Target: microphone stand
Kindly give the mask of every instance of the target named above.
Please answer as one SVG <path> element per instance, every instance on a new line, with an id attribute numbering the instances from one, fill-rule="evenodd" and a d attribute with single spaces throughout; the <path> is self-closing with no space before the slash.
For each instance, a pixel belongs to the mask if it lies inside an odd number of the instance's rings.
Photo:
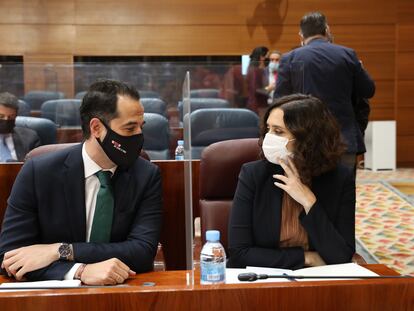
<path id="1" fill-rule="evenodd" d="M 412 277 L 407 275 L 391 276 L 313 276 L 291 275 L 286 274 L 280 275 L 269 275 L 265 274 L 247 273 L 242 273 L 238 275 L 239 281 L 247 281 L 252 282 L 261 279 L 275 278 L 278 279 L 287 279 L 293 281 L 297 279 L 389 279 L 408 278 Z"/>

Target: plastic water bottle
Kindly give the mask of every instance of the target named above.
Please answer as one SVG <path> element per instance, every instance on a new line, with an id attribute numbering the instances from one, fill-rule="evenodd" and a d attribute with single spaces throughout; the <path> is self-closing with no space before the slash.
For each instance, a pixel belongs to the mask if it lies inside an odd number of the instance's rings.
<path id="1" fill-rule="evenodd" d="M 216 230 L 207 230 L 206 233 L 206 242 L 201 251 L 200 258 L 200 266 L 201 276 L 200 278 L 201 284 L 216 284 L 225 283 L 226 261 L 226 256 L 224 248 L 220 242 L 220 232 Z"/>
<path id="2" fill-rule="evenodd" d="M 175 160 L 184 160 L 184 140 L 178 140 L 176 149 L 175 150 Z"/>

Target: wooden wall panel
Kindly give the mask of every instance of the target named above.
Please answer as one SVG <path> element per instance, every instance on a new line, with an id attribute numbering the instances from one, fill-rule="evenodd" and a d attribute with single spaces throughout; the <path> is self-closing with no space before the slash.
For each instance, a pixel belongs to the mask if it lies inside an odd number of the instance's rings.
<path id="1" fill-rule="evenodd" d="M 74 94 L 73 56 L 69 54 L 70 55 L 26 54 L 24 57 L 24 71 L 25 93 L 35 90 L 40 90 L 59 91 L 65 93 L 66 98 L 73 98 Z M 44 64 L 48 64 L 50 66 L 45 66 Z"/>
<path id="2" fill-rule="evenodd" d="M 230 0 L 224 1 L 220 0 L 202 1 L 180 0 L 161 0 L 157 1 L 145 0 L 141 1 L 127 0 L 76 0 L 76 23 L 88 25 L 106 24 L 117 25 L 134 25 L 151 24 L 164 25 L 168 24 L 181 25 L 218 25 L 248 24 L 252 25 L 271 24 L 283 24 L 298 25 L 300 19 L 306 12 L 319 10 L 327 14 L 329 23 L 344 24 L 375 24 L 394 23 L 396 16 L 395 5 L 389 1 L 381 1 L 381 5 L 375 0 L 360 1 L 354 0 L 331 0 L 321 1 L 297 0 L 293 1 L 281 0 L 264 1 L 260 0 Z M 346 6 L 346 11 L 337 9 Z"/>
<path id="3" fill-rule="evenodd" d="M 397 78 L 400 80 L 414 80 L 414 52 L 402 52 L 397 54 Z"/>
<path id="4" fill-rule="evenodd" d="M 414 80 L 410 80 L 406 81 L 398 81 L 398 87 L 397 91 L 398 95 L 398 107 L 414 107 Z M 414 121 L 414 117 L 413 115 L 413 119 Z"/>
<path id="5" fill-rule="evenodd" d="M 398 135 L 397 138 L 397 153 L 398 165 L 401 166 L 414 167 L 414 136 L 404 136 Z"/>
<path id="6" fill-rule="evenodd" d="M 414 51 L 414 21 L 412 24 L 406 25 L 399 25 L 398 28 L 398 51 L 401 52 Z"/>
<path id="7" fill-rule="evenodd" d="M 402 136 L 413 136 L 414 138 L 414 124 L 413 126 L 414 118 L 413 120 L 414 112 L 414 106 L 412 107 L 398 107 L 397 120 L 397 135 Z M 414 153 L 412 153 L 413 161 L 414 159 Z"/>

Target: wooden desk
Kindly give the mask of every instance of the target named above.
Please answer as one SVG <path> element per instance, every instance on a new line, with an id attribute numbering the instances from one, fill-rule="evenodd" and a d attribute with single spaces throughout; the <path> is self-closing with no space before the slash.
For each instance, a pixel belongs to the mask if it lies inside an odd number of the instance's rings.
<path id="1" fill-rule="evenodd" d="M 370 311 L 377 310 L 385 311 L 390 310 L 414 310 L 414 279 L 390 279 L 307 282 L 259 283 L 252 283 L 199 286 L 199 276 L 197 271 L 195 285 L 186 285 L 186 271 L 168 271 L 141 274 L 126 282 L 127 287 L 115 287 L 43 290 L 33 292 L 27 291 L 0 293 L 0 309 L 9 311 L 20 310 L 64 311 L 85 310 L 210 310 L 296 310 L 304 311 L 325 310 L 343 311 L 358 310 Z M 397 275 L 394 271 L 382 265 L 369 265 L 368 268 L 382 275 Z M 156 286 L 150 287 L 142 286 L 144 282 L 154 282 Z M 6 280 L 0 277 L 0 283 Z"/>

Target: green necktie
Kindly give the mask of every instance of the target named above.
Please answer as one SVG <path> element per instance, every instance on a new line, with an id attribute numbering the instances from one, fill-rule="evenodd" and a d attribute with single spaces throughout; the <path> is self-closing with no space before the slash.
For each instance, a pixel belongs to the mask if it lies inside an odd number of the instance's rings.
<path id="1" fill-rule="evenodd" d="M 100 182 L 100 187 L 97 195 L 95 211 L 93 221 L 90 238 L 90 242 L 110 242 L 111 231 L 113 214 L 114 202 L 111 183 L 111 171 L 102 171 L 97 172 L 96 175 Z"/>

